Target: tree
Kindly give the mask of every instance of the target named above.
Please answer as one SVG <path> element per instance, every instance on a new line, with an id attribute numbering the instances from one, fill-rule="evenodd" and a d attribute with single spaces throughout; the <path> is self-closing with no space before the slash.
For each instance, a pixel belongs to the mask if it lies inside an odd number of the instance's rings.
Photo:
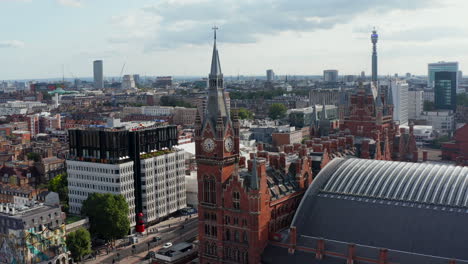
<path id="1" fill-rule="evenodd" d="M 66 242 L 67 246 L 71 253 L 73 258 L 76 260 L 81 260 L 83 256 L 84 256 L 91 253 L 91 237 L 89 231 L 84 228 L 79 228 L 79 229 L 75 231 L 68 234 Z"/>
<path id="2" fill-rule="evenodd" d="M 55 177 L 49 181 L 48 186 L 48 190 L 50 191 L 57 192 L 61 201 L 65 201 L 68 200 L 68 184 L 67 175 L 65 172 L 64 174 L 60 174 Z"/>
<path id="3" fill-rule="evenodd" d="M 239 108 L 238 113 L 239 119 L 253 119 L 253 113 L 250 111 L 244 108 Z"/>
<path id="4" fill-rule="evenodd" d="M 130 222 L 128 218 L 129 210 L 128 204 L 123 196 L 106 193 L 107 194 L 97 193 L 93 193 L 83 202 L 82 213 L 89 217 L 90 225 L 90 230 L 94 237 L 95 236 L 101 238 L 107 241 L 112 241 L 123 237 L 128 234 L 130 227 Z"/>
<path id="5" fill-rule="evenodd" d="M 284 104 L 279 103 L 275 103 L 271 105 L 269 109 L 269 117 L 272 119 L 276 120 L 285 117 L 287 110 L 286 106 L 284 106 Z"/>
<path id="6" fill-rule="evenodd" d="M 35 162 L 39 162 L 41 158 L 40 154 L 35 152 L 29 152 L 31 153 L 27 153 L 27 155 L 26 155 L 28 160 L 33 160 Z"/>
<path id="7" fill-rule="evenodd" d="M 61 200 L 62 209 L 64 212 L 68 212 L 69 207 L 68 202 L 69 202 L 68 193 L 68 184 L 67 175 L 68 174 L 64 173 L 58 175 L 49 181 L 48 186 L 47 186 L 49 191 L 57 192 L 59 196 L 60 202 Z"/>

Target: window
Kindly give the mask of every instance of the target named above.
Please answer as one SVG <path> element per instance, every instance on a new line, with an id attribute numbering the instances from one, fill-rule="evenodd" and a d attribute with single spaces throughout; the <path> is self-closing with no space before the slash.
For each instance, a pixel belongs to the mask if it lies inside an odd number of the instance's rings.
<path id="1" fill-rule="evenodd" d="M 240 209 L 240 193 L 238 192 L 233 192 L 233 208 L 236 209 Z"/>
<path id="2" fill-rule="evenodd" d="M 204 202 L 215 204 L 216 202 L 216 197 L 215 182 L 214 177 L 210 176 L 205 176 L 203 184 L 203 198 Z"/>

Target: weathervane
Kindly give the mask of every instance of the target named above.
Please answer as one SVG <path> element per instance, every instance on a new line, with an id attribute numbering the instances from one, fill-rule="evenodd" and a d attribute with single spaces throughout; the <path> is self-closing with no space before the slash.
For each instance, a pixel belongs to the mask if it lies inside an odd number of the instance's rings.
<path id="1" fill-rule="evenodd" d="M 219 29 L 216 25 L 212 28 L 214 32 L 214 38 L 216 41 L 216 31 Z"/>

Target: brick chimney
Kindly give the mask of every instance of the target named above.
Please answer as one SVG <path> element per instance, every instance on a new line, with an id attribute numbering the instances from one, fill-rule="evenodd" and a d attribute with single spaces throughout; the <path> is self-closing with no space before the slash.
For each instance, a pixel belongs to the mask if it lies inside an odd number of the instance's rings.
<path id="1" fill-rule="evenodd" d="M 257 143 L 257 151 L 260 152 L 264 150 L 264 144 L 262 143 Z"/>
<path id="2" fill-rule="evenodd" d="M 294 145 L 294 151 L 298 151 L 299 149 L 302 145 L 301 143 L 294 143 L 293 147 Z"/>
<path id="3" fill-rule="evenodd" d="M 423 151 L 423 162 L 426 162 L 428 159 L 428 152 L 427 151 Z"/>
<path id="4" fill-rule="evenodd" d="M 354 136 L 352 135 L 346 135 L 345 138 L 346 138 L 346 142 L 347 148 L 351 148 L 354 147 Z"/>
<path id="5" fill-rule="evenodd" d="M 369 147 L 370 141 L 369 139 L 365 139 L 362 141 L 361 148 L 361 158 L 365 159 L 369 159 L 370 157 Z"/>
<path id="6" fill-rule="evenodd" d="M 286 153 L 280 153 L 279 162 L 279 169 L 285 170 L 286 168 Z"/>
<path id="7" fill-rule="evenodd" d="M 417 151 L 413 151 L 412 161 L 414 162 L 418 162 L 418 151 L 416 150 Z"/>
<path id="8" fill-rule="evenodd" d="M 239 167 L 241 168 L 245 168 L 246 166 L 246 160 L 245 156 L 241 156 L 239 160 Z"/>
<path id="9" fill-rule="evenodd" d="M 316 152 L 323 152 L 323 145 L 321 144 L 314 144 L 313 147 L 313 151 Z"/>

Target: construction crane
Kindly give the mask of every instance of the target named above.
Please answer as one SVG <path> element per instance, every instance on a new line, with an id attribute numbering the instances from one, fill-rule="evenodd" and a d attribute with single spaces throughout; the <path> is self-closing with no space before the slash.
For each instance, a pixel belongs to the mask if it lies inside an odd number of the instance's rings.
<path id="1" fill-rule="evenodd" d="M 126 62 L 124 62 L 124 63 L 121 70 L 119 77 L 119 82 L 123 81 L 122 80 L 122 77 L 124 69 L 126 65 Z"/>

